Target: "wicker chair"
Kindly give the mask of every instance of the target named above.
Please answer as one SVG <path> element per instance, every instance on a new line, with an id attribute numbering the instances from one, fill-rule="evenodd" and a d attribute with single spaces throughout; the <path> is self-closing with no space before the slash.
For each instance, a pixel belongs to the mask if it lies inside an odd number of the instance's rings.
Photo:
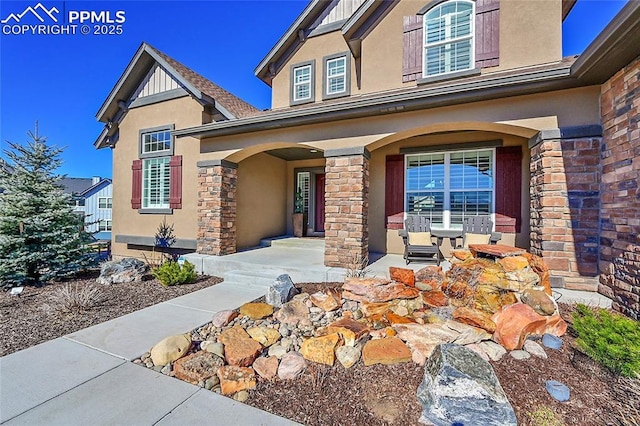
<path id="1" fill-rule="evenodd" d="M 412 239 L 409 234 L 420 233 L 431 233 L 430 221 L 427 217 L 413 214 L 408 214 L 405 223 L 405 229 L 400 232 L 404 243 L 404 258 L 407 265 L 412 261 L 431 261 L 435 260 L 436 264 L 440 265 L 440 255 L 438 245 L 433 243 L 433 237 L 429 237 L 427 243 L 421 244 L 411 243 Z"/>

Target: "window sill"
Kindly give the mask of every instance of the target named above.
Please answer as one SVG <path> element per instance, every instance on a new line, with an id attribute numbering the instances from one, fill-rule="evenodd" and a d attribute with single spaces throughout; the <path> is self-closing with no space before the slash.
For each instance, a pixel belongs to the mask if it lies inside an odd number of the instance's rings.
<path id="1" fill-rule="evenodd" d="M 436 75 L 424 78 L 419 79 L 416 81 L 417 85 L 421 85 L 462 78 L 480 75 L 482 70 L 479 68 L 474 68 L 468 70 L 458 71 L 444 74 Z"/>
<path id="2" fill-rule="evenodd" d="M 347 92 L 342 92 L 334 94 L 323 94 L 323 101 L 328 100 L 339 98 L 347 97 L 350 96 L 350 91 L 345 91 Z"/>
<path id="3" fill-rule="evenodd" d="M 173 213 L 173 209 L 169 208 L 142 208 L 140 209 L 139 210 L 139 214 L 171 214 Z"/>

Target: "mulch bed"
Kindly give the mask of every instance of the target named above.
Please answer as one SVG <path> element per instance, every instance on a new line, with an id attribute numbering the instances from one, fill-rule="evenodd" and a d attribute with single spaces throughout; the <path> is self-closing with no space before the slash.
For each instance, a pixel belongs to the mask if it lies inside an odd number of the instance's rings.
<path id="1" fill-rule="evenodd" d="M 99 274 L 97 270 L 63 282 L 54 282 L 39 288 L 33 287 L 25 287 L 23 293 L 19 296 L 12 295 L 7 292 L 0 292 L 0 316 L 2 320 L 0 327 L 0 357 L 76 331 L 141 309 L 219 283 L 223 279 L 216 277 L 200 276 L 195 283 L 164 287 L 155 279 L 139 282 L 123 283 L 106 286 L 96 284 L 95 280 Z M 99 303 L 91 309 L 69 313 L 59 312 L 56 300 L 56 291 L 68 284 L 79 289 L 94 284 L 99 290 Z"/>

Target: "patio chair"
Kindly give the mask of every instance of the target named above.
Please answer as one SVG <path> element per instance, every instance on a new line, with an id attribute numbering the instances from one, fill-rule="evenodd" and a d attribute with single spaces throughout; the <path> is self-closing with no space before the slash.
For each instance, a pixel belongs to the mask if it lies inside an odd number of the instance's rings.
<path id="1" fill-rule="evenodd" d="M 404 258 L 407 265 L 412 261 L 428 261 L 435 260 L 438 266 L 440 263 L 439 246 L 433 242 L 433 238 L 431 234 L 430 220 L 426 217 L 419 215 L 409 214 L 405 221 L 405 229 L 400 232 L 404 243 Z"/>
<path id="2" fill-rule="evenodd" d="M 498 240 L 493 238 L 493 223 L 490 216 L 486 215 L 479 215 L 466 218 L 463 223 L 462 244 L 462 248 L 468 248 L 469 244 L 496 244 Z"/>

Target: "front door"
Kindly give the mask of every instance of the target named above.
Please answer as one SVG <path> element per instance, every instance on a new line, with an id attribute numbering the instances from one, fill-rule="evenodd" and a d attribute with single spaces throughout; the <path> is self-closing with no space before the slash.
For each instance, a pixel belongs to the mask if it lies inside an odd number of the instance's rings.
<path id="1" fill-rule="evenodd" d="M 315 177 L 315 232 L 324 232 L 325 216 L 325 174 L 316 174 Z"/>

